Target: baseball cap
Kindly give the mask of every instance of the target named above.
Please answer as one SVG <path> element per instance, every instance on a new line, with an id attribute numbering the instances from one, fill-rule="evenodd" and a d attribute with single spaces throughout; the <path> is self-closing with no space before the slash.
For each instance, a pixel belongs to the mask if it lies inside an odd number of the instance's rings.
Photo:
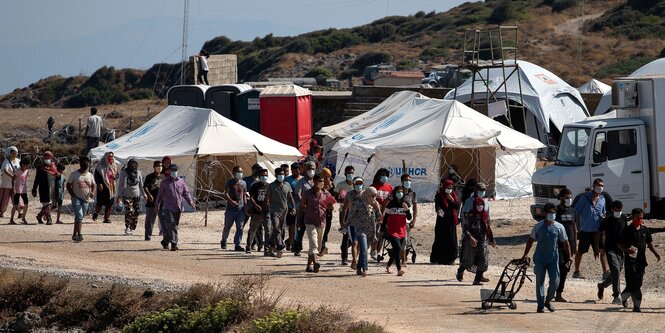
<path id="1" fill-rule="evenodd" d="M 171 164 L 169 168 L 171 170 L 177 171 L 179 168 L 177 164 Z"/>

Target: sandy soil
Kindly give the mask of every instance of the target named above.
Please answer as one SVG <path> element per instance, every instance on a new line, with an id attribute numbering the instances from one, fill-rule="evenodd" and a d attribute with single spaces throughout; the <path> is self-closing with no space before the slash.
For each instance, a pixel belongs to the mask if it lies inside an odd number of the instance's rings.
<path id="1" fill-rule="evenodd" d="M 64 216 L 65 225 L 35 225 L 35 205 L 29 211 L 30 225 L 7 225 L 7 218 L 1 219 L 0 266 L 100 279 L 116 278 L 136 280 L 155 285 L 184 286 L 199 282 L 223 282 L 232 277 L 263 272 L 272 276 L 271 287 L 276 293 L 283 293 L 283 304 L 321 304 L 349 310 L 354 316 L 382 324 L 393 332 L 434 331 L 477 331 L 483 329 L 506 331 L 549 331 L 553 330 L 576 331 L 623 331 L 637 327 L 642 331 L 659 331 L 660 324 L 650 318 L 663 313 L 665 298 L 663 291 L 663 265 L 650 258 L 652 265 L 648 267 L 642 314 L 634 314 L 611 304 L 608 295 L 601 302 L 596 299 L 596 278 L 600 276 L 599 264 L 592 259 L 584 258 L 583 271 L 590 279 L 584 280 L 577 279 L 569 281 L 565 294 L 570 303 L 558 304 L 556 313 L 536 314 L 534 283 L 528 281 L 516 298 L 518 308 L 514 311 L 504 307 L 484 311 L 480 309 L 479 288 L 468 281 L 460 283 L 454 279 L 455 266 L 433 266 L 428 263 L 434 220 L 431 204 L 423 204 L 414 236 L 417 240 L 418 260 L 407 267 L 407 274 L 402 277 L 383 273 L 385 268 L 372 264 L 367 278 L 357 277 L 349 267 L 340 265 L 338 246 L 341 234 L 332 231 L 331 252 L 323 258 L 321 272 L 316 275 L 304 272 L 305 258 L 288 255 L 280 259 L 264 257 L 258 254 L 249 255 L 219 248 L 223 211 L 210 212 L 208 227 L 204 227 L 203 212 L 185 214 L 181 223 L 181 250 L 177 252 L 162 251 L 156 236 L 149 243 L 143 240 L 142 227 L 132 236 L 125 236 L 122 216 L 112 216 L 113 224 L 85 223 L 84 228 L 85 241 L 81 243 L 71 243 L 72 217 Z M 498 201 L 493 205 L 499 246 L 493 253 L 489 277 L 493 280 L 483 288 L 493 288 L 508 258 L 521 256 L 527 233 L 532 223 L 527 217 L 530 199 Z M 655 242 L 660 248 L 665 239 L 661 234 L 655 236 Z M 649 222 L 655 225 L 663 222 Z"/>

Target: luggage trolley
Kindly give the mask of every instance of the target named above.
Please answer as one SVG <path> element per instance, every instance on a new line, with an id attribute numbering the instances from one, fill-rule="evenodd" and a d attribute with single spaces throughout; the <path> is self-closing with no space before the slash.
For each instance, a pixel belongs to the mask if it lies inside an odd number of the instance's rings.
<path id="1" fill-rule="evenodd" d="M 500 303 L 508 305 L 509 308 L 513 310 L 517 308 L 514 298 L 521 288 L 523 286 L 525 278 L 532 282 L 530 277 L 527 276 L 527 270 L 530 265 L 530 258 L 520 259 L 512 259 L 505 267 L 497 284 L 494 290 L 486 289 L 481 289 L 481 300 L 482 298 L 481 308 L 484 310 L 490 309 L 495 303 Z"/>

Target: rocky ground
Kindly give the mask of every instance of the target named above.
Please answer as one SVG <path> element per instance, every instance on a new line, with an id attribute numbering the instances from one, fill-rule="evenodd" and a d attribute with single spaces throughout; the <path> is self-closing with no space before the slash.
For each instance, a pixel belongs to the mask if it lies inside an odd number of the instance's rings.
<path id="1" fill-rule="evenodd" d="M 181 250 L 177 252 L 162 251 L 156 236 L 149 242 L 143 240 L 142 227 L 132 236 L 125 236 L 122 216 L 112 216 L 113 224 L 85 223 L 83 231 L 86 239 L 80 243 L 71 243 L 72 217 L 65 217 L 66 225 L 35 225 L 35 206 L 29 211 L 30 225 L 6 225 L 7 219 L 1 219 L 0 266 L 11 269 L 36 271 L 92 281 L 124 283 L 166 290 L 178 290 L 198 282 L 217 283 L 248 274 L 266 273 L 272 275 L 270 289 L 281 294 L 284 303 L 305 305 L 324 304 L 333 308 L 346 309 L 355 317 L 379 323 L 394 332 L 431 331 L 476 331 L 489 329 L 495 331 L 609 331 L 635 329 L 642 331 L 657 331 L 661 329 L 654 316 L 662 313 L 665 305 L 664 280 L 665 267 L 651 256 L 645 280 L 643 313 L 636 314 L 610 304 L 611 299 L 597 300 L 595 284 L 600 276 L 600 264 L 589 257 L 584 257 L 581 270 L 587 279 L 570 279 L 565 294 L 570 303 L 559 304 L 555 313 L 536 314 L 534 284 L 528 280 L 516 298 L 517 310 L 511 310 L 505 307 L 480 310 L 480 288 L 493 288 L 505 264 L 512 258 L 521 256 L 527 235 L 533 223 L 527 215 L 531 198 L 507 201 L 497 201 L 493 203 L 494 226 L 498 247 L 493 250 L 489 277 L 493 280 L 484 287 L 471 286 L 470 281 L 457 282 L 454 277 L 455 266 L 432 266 L 428 262 L 434 224 L 434 213 L 431 204 L 422 204 L 418 224 L 414 231 L 418 254 L 417 263 L 408 265 L 406 276 L 387 275 L 383 267 L 372 263 L 367 278 L 358 277 L 348 266 L 340 266 L 338 245 L 342 234 L 331 232 L 330 253 L 323 258 L 321 272 L 315 275 L 304 271 L 306 258 L 287 255 L 280 259 L 263 257 L 257 253 L 249 255 L 218 248 L 223 215 L 222 211 L 210 212 L 208 226 L 204 227 L 204 213 L 186 213 L 181 222 Z M 662 250 L 665 237 L 658 233 L 653 239 L 657 247 Z M 663 221 L 648 221 L 648 225 L 663 226 Z"/>

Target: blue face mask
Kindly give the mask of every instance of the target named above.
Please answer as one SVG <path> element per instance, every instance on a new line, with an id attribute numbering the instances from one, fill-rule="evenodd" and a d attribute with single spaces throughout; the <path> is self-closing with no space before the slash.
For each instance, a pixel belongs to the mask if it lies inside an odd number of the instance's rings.
<path id="1" fill-rule="evenodd" d="M 268 176 L 260 176 L 261 182 L 265 184 L 265 182 L 266 184 L 268 180 Z"/>
<path id="2" fill-rule="evenodd" d="M 404 181 L 403 183 L 403 187 L 407 189 L 410 189 L 411 187 L 411 181 Z"/>
<path id="3" fill-rule="evenodd" d="M 243 173 L 241 172 L 236 172 L 235 175 L 236 180 L 241 180 L 243 176 Z"/>
<path id="4" fill-rule="evenodd" d="M 399 200 L 401 200 L 403 198 L 404 194 L 403 192 L 397 192 L 396 194 L 396 198 Z"/>
<path id="5" fill-rule="evenodd" d="M 359 191 L 361 191 L 363 189 L 363 185 L 354 185 L 354 190 Z"/>
<path id="6" fill-rule="evenodd" d="M 353 180 L 354 176 L 354 174 L 346 174 L 346 180 L 350 182 L 351 181 Z"/>
<path id="7" fill-rule="evenodd" d="M 547 213 L 546 219 L 551 222 L 555 221 L 556 217 L 556 213 Z"/>
<path id="8" fill-rule="evenodd" d="M 486 193 L 485 191 L 478 191 L 477 193 L 478 197 L 484 198 Z"/>
<path id="9" fill-rule="evenodd" d="M 386 176 L 380 176 L 380 182 L 382 183 L 386 183 L 388 179 L 388 177 Z"/>
<path id="10" fill-rule="evenodd" d="M 178 172 L 176 171 L 171 171 L 171 176 L 173 179 L 177 179 L 178 177 Z"/>
<path id="11" fill-rule="evenodd" d="M 276 177 L 277 181 L 282 182 L 283 182 L 285 177 L 283 176 L 285 175 L 277 175 Z"/>

